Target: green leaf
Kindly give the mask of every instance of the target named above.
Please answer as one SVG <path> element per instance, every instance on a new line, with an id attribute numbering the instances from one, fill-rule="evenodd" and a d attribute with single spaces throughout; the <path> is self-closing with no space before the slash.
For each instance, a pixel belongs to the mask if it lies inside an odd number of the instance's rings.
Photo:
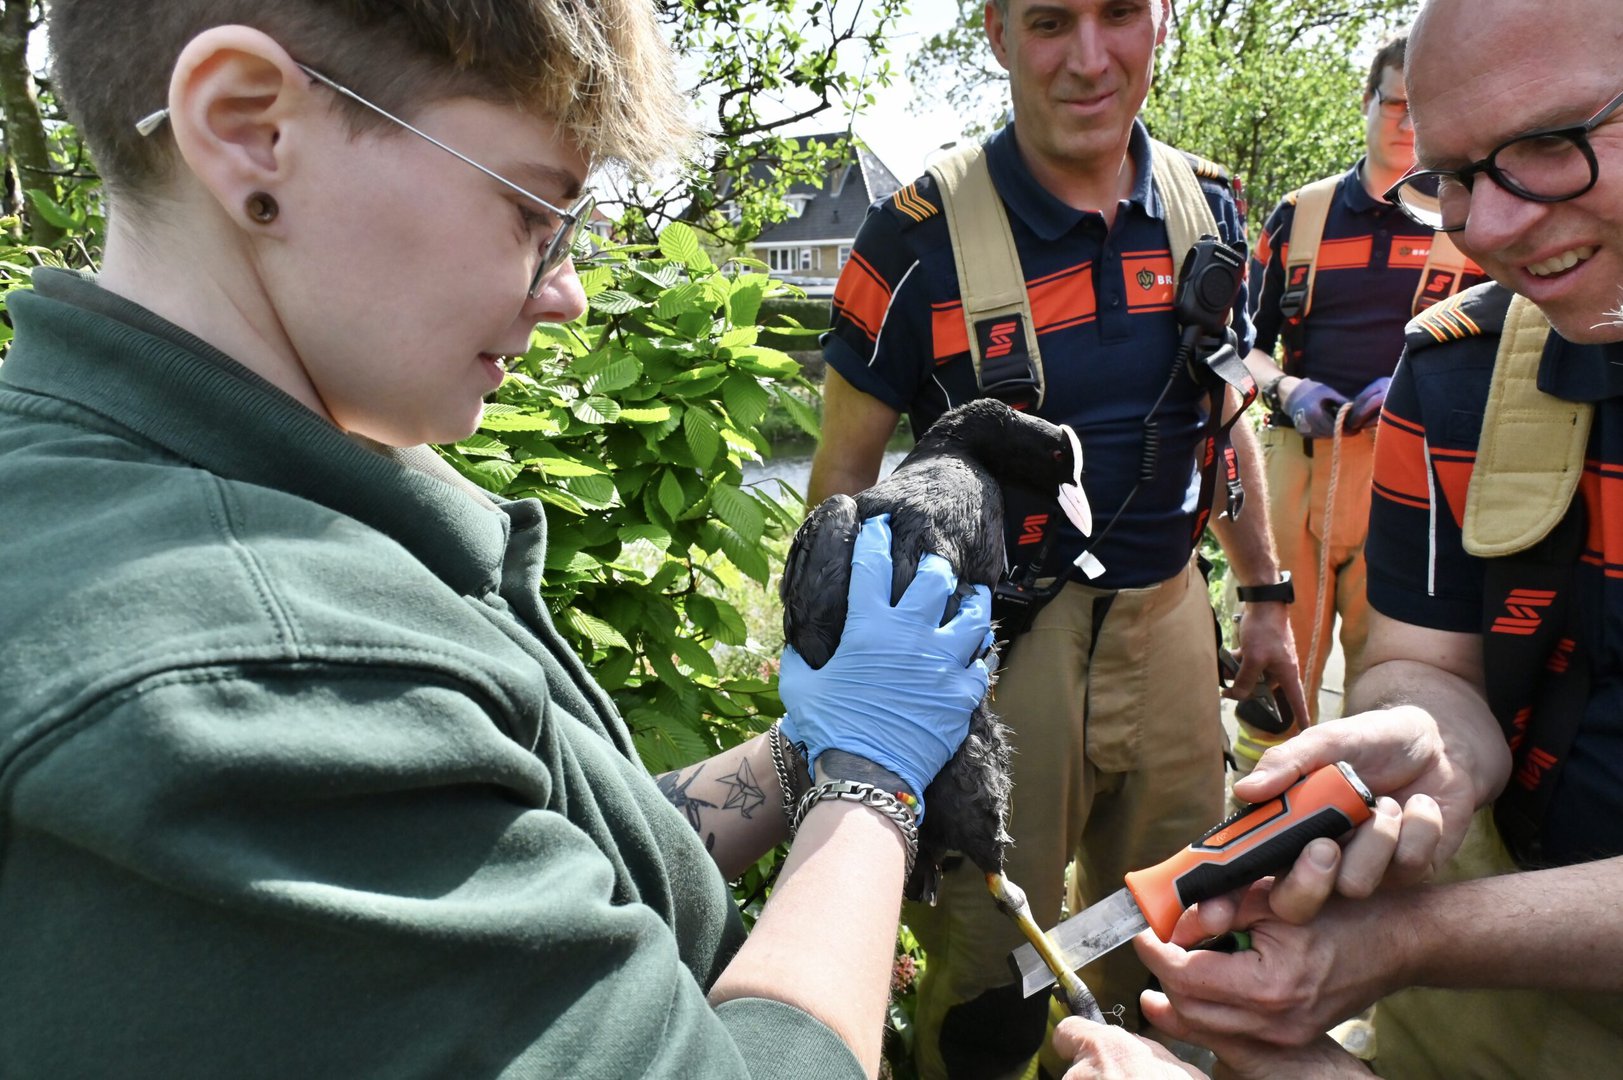
<path id="1" fill-rule="evenodd" d="M 601 647 L 631 648 L 619 630 L 608 623 L 575 607 L 570 607 L 563 610 L 562 620 L 576 635 Z"/>
<path id="2" fill-rule="evenodd" d="M 748 639 L 748 629 L 743 616 L 731 603 L 719 599 L 714 602 L 719 625 L 713 632 L 717 639 L 728 645 L 743 646 Z M 765 684 L 760 684 L 759 689 L 745 692 L 760 692 L 770 688 Z"/>
<path id="3" fill-rule="evenodd" d="M 643 523 L 621 526 L 617 531 L 617 536 L 622 542 L 629 543 L 640 541 L 646 541 L 662 549 L 669 547 L 672 538 L 669 530 L 654 524 Z"/>
<path id="4" fill-rule="evenodd" d="M 528 464 L 538 469 L 546 476 L 553 478 L 597 476 L 607 475 L 605 470 L 595 464 L 572 457 L 565 457 L 553 455 L 544 455 L 532 459 Z"/>
<path id="5" fill-rule="evenodd" d="M 516 479 L 521 471 L 521 466 L 511 461 L 497 460 L 486 460 L 471 464 L 469 474 L 475 481 L 490 490 L 499 492 Z"/>
<path id="6" fill-rule="evenodd" d="M 708 312 L 711 306 L 710 298 L 705 288 L 697 283 L 687 282 L 661 293 L 655 305 L 655 312 L 658 317 L 664 319 L 677 319 L 682 316 L 702 311 Z"/>
<path id="7" fill-rule="evenodd" d="M 689 502 L 680 481 L 672 471 L 667 470 L 661 478 L 658 488 L 658 497 L 660 505 L 670 519 L 674 520 L 678 518 L 687 510 Z"/>
<path id="8" fill-rule="evenodd" d="M 626 292 L 616 289 L 606 289 L 589 299 L 589 305 L 592 310 L 611 315 L 627 314 L 647 306 L 644 302 Z"/>
<path id="9" fill-rule="evenodd" d="M 600 370 L 587 376 L 585 382 L 585 389 L 588 394 L 609 394 L 635 384 L 641 376 L 641 366 L 631 354 L 623 354 Z"/>
<path id="10" fill-rule="evenodd" d="M 621 415 L 621 405 L 609 398 L 596 393 L 573 405 L 572 412 L 582 422 L 599 426 L 614 423 Z"/>
<path id="11" fill-rule="evenodd" d="M 613 506 L 618 502 L 617 491 L 612 479 L 606 475 L 574 477 L 565 482 L 567 487 L 582 503 L 599 509 Z"/>
<path id="12" fill-rule="evenodd" d="M 756 501 L 732 484 L 720 483 L 711 492 L 712 508 L 717 516 L 749 543 L 760 542 L 764 531 L 765 515 Z"/>
<path id="13" fill-rule="evenodd" d="M 563 489 L 556 487 L 547 486 L 539 488 L 535 491 L 535 496 L 543 502 L 577 516 L 584 516 L 587 509 Z"/>
<path id="14" fill-rule="evenodd" d="M 742 430 L 756 426 L 766 413 L 771 401 L 770 393 L 755 379 L 742 373 L 736 373 L 727 379 L 722 388 L 723 401 L 734 424 Z"/>
<path id="15" fill-rule="evenodd" d="M 455 444 L 457 450 L 468 457 L 493 457 L 505 460 L 512 460 L 507 445 L 492 437 L 475 433 Z"/>
<path id="16" fill-rule="evenodd" d="M 661 423 L 672 418 L 672 408 L 667 405 L 656 405 L 651 407 L 622 408 L 619 419 L 623 421 L 634 423 Z"/>
<path id="17" fill-rule="evenodd" d="M 779 402 L 802 431 L 815 437 L 820 434 L 820 421 L 816 411 L 802 401 L 796 395 L 784 388 L 778 387 L 774 391 Z"/>
<path id="18" fill-rule="evenodd" d="M 609 267 L 594 267 L 579 272 L 578 276 L 584 293 L 588 299 L 598 295 L 610 287 L 614 279 L 614 273 Z"/>
<path id="19" fill-rule="evenodd" d="M 770 577 L 770 569 L 765 554 L 756 542 L 746 540 L 730 527 L 722 525 L 719 530 L 721 548 L 734 565 L 751 579 L 763 585 L 767 584 Z"/>
<path id="20" fill-rule="evenodd" d="M 40 189 L 29 189 L 28 194 L 33 205 L 43 218 L 57 228 L 70 231 L 81 229 L 84 224 L 83 218 L 60 204 L 46 192 Z"/>
<path id="21" fill-rule="evenodd" d="M 720 451 L 719 425 L 713 416 L 702 408 L 690 407 L 683 416 L 684 437 L 695 459 L 702 467 L 712 462 Z"/>
<path id="22" fill-rule="evenodd" d="M 697 234 L 689 225 L 680 221 L 674 221 L 665 226 L 659 237 L 660 252 L 668 258 L 681 262 L 690 270 L 710 270 L 713 265 L 700 246 Z"/>
<path id="23" fill-rule="evenodd" d="M 561 430 L 561 425 L 553 417 L 539 413 L 507 413 L 493 414 L 488 411 L 479 424 L 481 429 L 495 431 L 543 431 L 556 434 Z"/>
<path id="24" fill-rule="evenodd" d="M 763 275 L 748 274 L 740 276 L 733 281 L 727 304 L 728 318 L 737 327 L 754 327 L 759 319 L 759 312 L 768 281 Z"/>
<path id="25" fill-rule="evenodd" d="M 734 358 L 744 370 L 757 374 L 780 378 L 790 378 L 800 373 L 800 365 L 796 360 L 781 351 L 762 346 L 751 346 L 733 349 Z"/>
<path id="26" fill-rule="evenodd" d="M 714 659 L 704 647 L 692 639 L 678 638 L 673 641 L 673 650 L 680 661 L 696 673 L 714 678 L 719 675 Z"/>

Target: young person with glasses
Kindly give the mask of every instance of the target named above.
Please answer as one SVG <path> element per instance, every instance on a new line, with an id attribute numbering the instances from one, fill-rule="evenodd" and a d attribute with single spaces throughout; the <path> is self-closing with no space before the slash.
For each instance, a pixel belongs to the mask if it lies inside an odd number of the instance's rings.
<path id="1" fill-rule="evenodd" d="M 658 782 L 640 764 L 627 726 L 556 632 L 539 596 L 547 529 L 539 502 L 494 500 L 463 481 L 422 444 L 462 439 L 538 323 L 572 320 L 586 303 L 570 257 L 596 163 L 650 167 L 688 137 L 668 58 L 646 0 L 590 3 L 265 0 L 55 0 L 48 13 L 53 85 L 98 163 L 110 204 L 105 262 L 96 276 L 43 269 L 6 299 L 16 332 L 0 381 L 0 956 L 0 1074 L 22 1077 L 870 1076 L 877 1070 L 901 889 L 916 812 L 894 793 L 921 792 L 958 743 L 988 684 L 989 604 L 984 588 L 939 626 L 954 580 L 944 561 L 927 556 L 901 604 L 891 608 L 888 529 L 876 519 L 858 535 L 846 640 L 820 672 L 785 656 L 783 695 L 818 774 L 776 889 L 747 940 L 726 881 L 787 836 L 785 787 L 805 789 L 804 767 L 766 736 Z M 853 664 L 866 682 L 862 701 L 848 692 Z"/>
<path id="2" fill-rule="evenodd" d="M 1265 755 L 1239 793 L 1264 798 L 1318 763 L 1347 759 L 1374 788 L 1405 799 L 1402 820 L 1377 815 L 1358 851 L 1317 840 L 1287 877 L 1244 898 L 1237 922 L 1250 927 L 1253 952 L 1224 957 L 1144 940 L 1138 949 L 1166 992 L 1144 1003 L 1147 1016 L 1176 1035 L 1260 1044 L 1306 1041 L 1386 995 L 1376 1013 L 1377 1072 L 1395 1078 L 1616 1076 L 1623 1053 L 1623 559 L 1623 251 L 1623 121 L 1616 56 L 1623 39 L 1623 8 L 1608 0 L 1542 5 L 1513 0 L 1428 0 L 1412 32 L 1407 70 L 1419 168 L 1390 195 L 1431 227 L 1445 229 L 1495 280 L 1415 319 L 1388 397 L 1378 442 L 1367 559 L 1373 616 L 1365 676 L 1353 689 L 1354 716 L 1320 725 Z M 1551 595 L 1570 598 L 1552 644 L 1527 657 L 1531 686 L 1506 684 L 1505 644 L 1558 618 Z M 1494 608 L 1484 599 L 1508 567 L 1544 564 L 1544 584 Z M 1184 941 L 1228 925 L 1236 914 L 1231 902 L 1192 915 Z M 1383 876 L 1400 883 L 1432 868 L 1444 883 L 1381 890 L 1359 901 Z"/>
<path id="3" fill-rule="evenodd" d="M 1384 41 L 1371 62 L 1362 97 L 1365 154 L 1338 178 L 1327 178 L 1288 194 L 1267 218 L 1251 262 L 1257 343 L 1246 360 L 1270 414 L 1261 436 L 1267 479 L 1267 510 L 1282 569 L 1290 573 L 1296 597 L 1289 611 L 1311 723 L 1318 720 L 1319 689 L 1338 617 L 1347 686 L 1361 674 L 1368 629 L 1364 552 L 1377 419 L 1402 347 L 1405 323 L 1428 306 L 1485 279 L 1479 268 L 1463 259 L 1438 258 L 1434 230 L 1412 221 L 1382 195 L 1414 165 L 1414 142 L 1403 73 L 1406 33 Z M 1234 750 L 1243 772 L 1281 735 L 1258 733 L 1242 723 Z M 1318 249 L 1305 282 L 1287 283 L 1287 268 L 1300 273 L 1302 252 L 1312 251 L 1314 222 L 1318 222 Z M 1338 412 L 1351 407 L 1337 432 Z"/>

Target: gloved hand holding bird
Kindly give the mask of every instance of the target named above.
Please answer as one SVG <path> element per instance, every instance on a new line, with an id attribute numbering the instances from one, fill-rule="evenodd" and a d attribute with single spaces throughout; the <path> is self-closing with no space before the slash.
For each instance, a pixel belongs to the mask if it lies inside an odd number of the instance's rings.
<path id="1" fill-rule="evenodd" d="M 1041 950 L 1041 931 L 1030 917 L 1023 893 L 1003 876 L 1010 779 L 1008 734 L 991 709 L 989 688 L 970 712 L 967 734 L 935 775 L 905 775 L 918 755 L 879 747 L 863 713 L 888 680 L 877 676 L 868 687 L 856 688 L 835 658 L 844 634 L 871 634 L 866 606 L 873 601 L 855 588 L 871 573 L 874 519 L 883 517 L 889 528 L 891 579 L 885 600 L 893 607 L 923 595 L 913 578 L 944 572 L 936 563 L 943 560 L 957 581 L 939 617 L 943 630 L 953 625 L 961 605 L 979 605 L 1006 570 L 1004 491 L 1022 487 L 1054 499 L 1083 536 L 1091 533 L 1091 517 L 1082 487 L 1082 448 L 1074 432 L 988 398 L 943 413 L 891 475 L 853 497 L 836 494 L 813 509 L 792 542 L 781 583 L 786 645 L 781 686 L 786 710 L 783 733 L 797 744 L 806 730 L 816 729 L 807 749 L 816 780 L 819 756 L 837 750 L 824 764 L 840 767 L 853 755 L 901 778 L 920 799 L 917 860 L 905 888 L 908 898 L 934 900 L 944 858 L 957 851 L 983 870 L 996 900 Z M 945 715 L 937 693 L 916 700 L 887 702 L 883 707 Z M 1087 1014 L 1092 998 L 1078 981 L 1072 990 L 1072 1009 Z M 919 734 L 902 726 L 892 728 L 897 743 L 919 744 Z M 907 645 L 899 640 L 889 662 L 908 667 Z"/>

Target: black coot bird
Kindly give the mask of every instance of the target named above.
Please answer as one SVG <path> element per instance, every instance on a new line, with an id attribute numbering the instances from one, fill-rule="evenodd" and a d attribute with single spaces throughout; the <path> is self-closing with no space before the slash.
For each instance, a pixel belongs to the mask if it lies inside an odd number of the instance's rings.
<path id="1" fill-rule="evenodd" d="M 934 552 L 947 560 L 961 581 L 957 596 L 949 599 L 943 622 L 975 585 L 995 586 L 1005 569 L 1004 489 L 1020 487 L 1057 498 L 1068 519 L 1086 536 L 1091 532 L 1091 515 L 1081 485 L 1083 463 L 1080 442 L 1072 429 L 1021 413 L 994 399 L 980 399 L 942 414 L 889 476 L 853 497 L 838 494 L 817 505 L 799 529 L 789 551 L 781 584 L 785 638 L 814 669 L 831 659 L 845 625 L 852 550 L 862 520 L 886 512 L 891 518 L 893 567 L 891 603 L 899 601 L 924 554 Z M 919 831 L 919 854 L 905 891 L 908 898 L 934 901 L 944 857 L 959 851 L 983 871 L 998 906 L 1014 919 L 1055 971 L 1073 1013 L 1103 1021 L 1093 997 L 1033 919 L 1022 890 L 1003 875 L 1010 777 L 1007 732 L 984 699 L 972 713 L 967 739 L 923 793 L 927 812 Z"/>
<path id="2" fill-rule="evenodd" d="M 892 474 L 854 497 L 836 495 L 817 505 L 797 532 L 789 552 L 781 584 L 785 637 L 812 668 L 820 668 L 835 652 L 845 622 L 852 549 L 861 521 L 884 512 L 890 514 L 894 571 L 891 602 L 899 600 L 924 554 L 934 552 L 949 562 L 962 583 L 943 618 L 949 618 L 974 584 L 994 586 L 1005 570 L 1004 488 L 1019 486 L 1059 499 L 1069 519 L 1086 535 L 1092 524 L 1081 488 L 1082 452 L 1075 432 L 989 399 L 980 399 L 942 414 Z M 943 857 L 958 850 L 987 873 L 1001 873 L 1005 846 L 1010 842 L 1006 829 L 1009 749 L 1005 729 L 984 700 L 974 711 L 967 740 L 923 794 L 927 812 L 920 829 L 918 859 L 906 890 L 910 899 L 933 899 Z"/>

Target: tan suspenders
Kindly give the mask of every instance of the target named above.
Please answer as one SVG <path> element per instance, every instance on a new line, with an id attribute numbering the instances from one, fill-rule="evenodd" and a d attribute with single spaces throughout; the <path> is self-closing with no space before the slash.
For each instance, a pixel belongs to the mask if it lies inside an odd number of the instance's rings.
<path id="1" fill-rule="evenodd" d="M 1518 295 L 1511 300 L 1499 344 L 1463 519 L 1463 543 L 1467 552 L 1482 557 L 1500 557 L 1525 550 L 1540 541 L 1561 521 L 1571 503 L 1584 467 L 1593 409 L 1588 403 L 1566 401 L 1538 391 L 1537 376 L 1550 326 L 1534 303 Z"/>
<path id="2" fill-rule="evenodd" d="M 993 185 L 983 146 L 972 146 L 945 156 L 929 168 L 942 194 L 957 269 L 968 341 L 978 387 L 983 395 L 1003 398 L 1020 407 L 1040 407 L 1045 394 L 1046 380 L 1024 276 L 1005 209 Z M 1217 224 L 1191 165 L 1179 151 L 1152 139 L 1152 171 L 1165 209 L 1169 240 L 1175 266 L 1202 235 L 1217 235 Z"/>
<path id="3" fill-rule="evenodd" d="M 1337 175 L 1308 184 L 1295 193 L 1295 210 L 1285 254 L 1285 285 L 1279 303 L 1284 322 L 1281 335 L 1285 341 L 1287 370 L 1299 370 L 1302 356 L 1305 320 L 1310 313 L 1318 259 L 1324 228 L 1333 199 L 1342 177 Z M 1411 315 L 1417 315 L 1428 306 L 1457 293 L 1469 263 L 1447 234 L 1439 232 L 1434 235 L 1411 305 Z"/>

